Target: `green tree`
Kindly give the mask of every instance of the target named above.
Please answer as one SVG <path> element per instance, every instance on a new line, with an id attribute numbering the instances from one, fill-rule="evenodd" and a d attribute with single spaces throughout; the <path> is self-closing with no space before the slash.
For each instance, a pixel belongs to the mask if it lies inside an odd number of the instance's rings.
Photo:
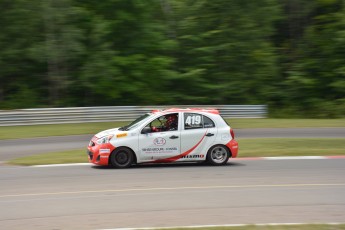
<path id="1" fill-rule="evenodd" d="M 70 0 L 52 1 L 34 0 L 36 1 L 20 0 L 15 0 L 11 1 L 2 1 L 0 9 L 0 21 L 2 30 L 0 36 L 0 78 L 1 82 L 0 93 L 0 106 L 4 108 L 16 108 L 46 106 L 58 106 L 67 105 L 64 101 L 68 96 L 67 88 L 69 83 L 73 77 L 73 72 L 80 56 L 82 48 L 79 41 L 80 33 L 73 21 L 77 12 Z"/>
<path id="2" fill-rule="evenodd" d="M 282 85 L 284 87 L 286 96 L 288 103 L 284 106 L 294 106 L 297 113 L 306 116 L 322 116 L 320 117 L 340 116 L 345 113 L 345 106 L 344 102 L 345 90 L 345 77 L 344 73 L 345 59 L 344 53 L 345 47 L 345 13 L 343 1 L 331 0 L 320 0 L 315 2 L 308 13 L 303 15 L 308 22 L 299 36 L 293 38 L 297 44 L 294 48 L 290 49 L 294 56 L 290 55 L 291 61 L 287 62 L 290 67 L 285 69 L 285 78 Z"/>
<path id="3" fill-rule="evenodd" d="M 256 1 L 184 0 L 106 0 L 97 2 L 89 0 L 2 0 L 0 6 L 0 108 L 112 105 L 204 104 L 268 104 L 275 114 L 306 116 L 344 116 L 345 112 L 345 55 L 345 11 L 344 0 L 260 0 Z"/>
<path id="4" fill-rule="evenodd" d="M 278 76 L 275 50 L 270 41 L 270 37 L 274 31 L 273 23 L 279 17 L 279 6 L 276 1 L 267 0 L 255 1 L 205 1 L 187 1 L 183 3 L 176 1 L 174 5 L 178 16 L 177 34 L 180 47 L 178 55 L 179 65 L 179 70 L 182 76 L 181 81 L 183 86 L 181 90 L 187 92 L 191 103 L 237 104 L 258 103 L 265 102 L 269 96 L 267 92 L 271 92 L 270 83 Z"/>
<path id="5" fill-rule="evenodd" d="M 93 1 L 89 3 L 81 0 L 80 4 L 88 10 L 90 21 L 88 31 L 88 37 L 86 42 L 88 49 L 88 54 L 84 63 L 80 77 L 80 81 L 83 87 L 85 97 L 83 101 L 93 104 L 102 105 L 156 104 L 166 103 L 165 96 L 165 92 L 169 78 L 175 74 L 171 67 L 174 61 L 169 55 L 169 50 L 173 48 L 173 44 L 167 36 L 165 25 L 161 23 L 162 11 L 159 1 L 124 0 L 114 1 L 107 0 L 100 3 L 95 6 Z"/>
<path id="6" fill-rule="evenodd" d="M 39 8 L 35 3 L 25 0 L 5 0 L 0 2 L 0 26 L 1 30 L 0 35 L 0 107 L 6 108 L 29 107 L 35 107 L 38 102 L 39 88 L 38 88 L 43 82 L 36 78 L 36 73 L 40 71 L 41 67 L 32 60 L 32 44 L 38 41 L 40 39 L 35 35 L 39 33 L 39 17 L 35 14 Z"/>
<path id="7" fill-rule="evenodd" d="M 82 43 L 82 30 L 78 26 L 79 19 L 83 14 L 83 10 L 74 5 L 73 1 L 69 0 L 61 0 L 57 1 L 51 0 L 42 0 L 41 2 L 42 8 L 41 13 L 44 29 L 41 43 L 37 44 L 37 50 L 41 52 L 37 57 L 40 62 L 45 64 L 47 68 L 45 73 L 46 77 L 47 89 L 49 93 L 49 104 L 52 106 L 64 106 L 69 99 L 69 90 L 71 83 L 75 81 L 76 75 L 76 71 L 85 51 L 85 48 Z"/>

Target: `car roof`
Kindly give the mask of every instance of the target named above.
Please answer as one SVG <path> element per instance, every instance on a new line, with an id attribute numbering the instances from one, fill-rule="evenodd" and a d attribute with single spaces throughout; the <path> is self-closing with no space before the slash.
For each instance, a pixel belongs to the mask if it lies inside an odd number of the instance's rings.
<path id="1" fill-rule="evenodd" d="M 151 112 L 155 114 L 159 113 L 163 113 L 163 114 L 167 113 L 176 112 L 202 112 L 214 114 L 220 114 L 219 110 L 214 108 L 168 108 L 170 109 L 160 110 L 152 110 Z"/>

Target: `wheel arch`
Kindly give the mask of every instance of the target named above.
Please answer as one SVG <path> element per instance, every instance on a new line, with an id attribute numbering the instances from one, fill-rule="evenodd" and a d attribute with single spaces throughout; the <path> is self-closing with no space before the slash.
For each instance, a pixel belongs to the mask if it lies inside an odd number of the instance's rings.
<path id="1" fill-rule="evenodd" d="M 225 147 L 229 152 L 229 156 L 231 159 L 232 155 L 232 152 L 230 148 L 225 144 L 213 144 L 212 146 L 208 148 L 206 156 L 205 160 L 206 158 L 207 160 L 207 155 L 209 154 L 211 149 L 216 146 L 219 146 L 220 145 Z"/>
<path id="2" fill-rule="evenodd" d="M 232 152 L 230 148 L 226 145 L 223 145 L 228 149 L 229 153 L 229 158 L 233 157 L 232 156 Z"/>
<path id="3" fill-rule="evenodd" d="M 231 156 L 231 152 L 227 145 L 221 144 L 214 144 L 216 145 L 212 145 L 209 149 L 206 156 L 206 162 L 212 165 L 217 166 L 221 166 L 226 164 Z M 213 151 L 216 150 L 215 155 L 213 155 Z M 217 148 L 221 149 L 218 153 Z"/>
<path id="4" fill-rule="evenodd" d="M 111 155 L 116 153 L 115 152 L 115 151 L 120 148 L 125 148 L 131 151 L 132 154 L 134 158 L 134 162 L 132 163 L 137 164 L 137 156 L 133 150 L 133 149 L 127 146 L 120 146 L 118 147 L 117 147 L 113 150 L 109 156 L 108 161 L 108 165 L 111 165 Z"/>

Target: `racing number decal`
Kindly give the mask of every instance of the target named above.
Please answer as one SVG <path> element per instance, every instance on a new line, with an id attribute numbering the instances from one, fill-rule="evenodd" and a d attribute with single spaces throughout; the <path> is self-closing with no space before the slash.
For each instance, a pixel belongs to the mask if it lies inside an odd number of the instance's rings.
<path id="1" fill-rule="evenodd" d="M 189 125 L 199 125 L 201 122 L 201 115 L 198 115 L 195 114 L 187 116 L 185 123 Z"/>
<path id="2" fill-rule="evenodd" d="M 186 113 L 185 116 L 185 120 L 184 125 L 185 123 L 185 129 L 190 129 L 203 128 L 203 122 L 202 115 L 194 113 Z"/>

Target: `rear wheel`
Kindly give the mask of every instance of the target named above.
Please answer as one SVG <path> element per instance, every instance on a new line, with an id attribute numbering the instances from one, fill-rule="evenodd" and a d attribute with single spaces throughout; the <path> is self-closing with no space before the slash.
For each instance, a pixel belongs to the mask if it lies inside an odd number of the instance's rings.
<path id="1" fill-rule="evenodd" d="M 134 157 L 132 152 L 130 149 L 122 147 L 115 149 L 115 151 L 111 154 L 110 158 L 110 162 L 113 167 L 120 168 L 127 168 L 131 166 L 134 160 Z"/>
<path id="2" fill-rule="evenodd" d="M 207 162 L 213 165 L 222 165 L 226 164 L 230 156 L 230 153 L 227 147 L 223 145 L 215 145 L 209 149 L 207 156 Z"/>

